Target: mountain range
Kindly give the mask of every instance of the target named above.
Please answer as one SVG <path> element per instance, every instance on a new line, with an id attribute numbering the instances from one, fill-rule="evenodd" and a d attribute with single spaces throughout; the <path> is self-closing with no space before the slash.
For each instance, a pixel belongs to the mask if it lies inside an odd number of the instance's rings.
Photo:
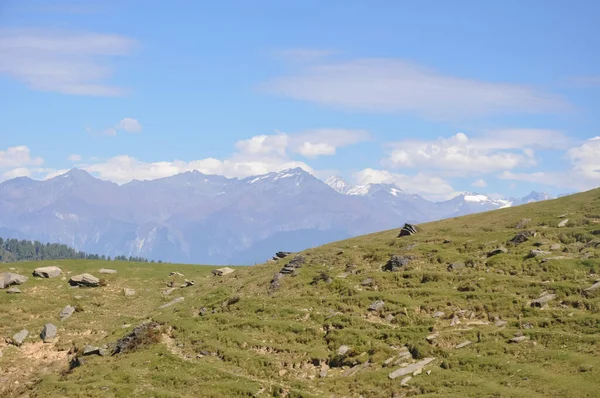
<path id="1" fill-rule="evenodd" d="M 550 199 L 548 194 L 534 192 L 522 198 L 502 198 L 476 193 L 465 193 L 447 201 L 433 202 L 389 184 L 371 184 L 353 187 L 338 176 L 323 181 L 299 168 L 240 179 L 206 174 L 193 171 L 155 180 L 135 181 L 121 185 L 98 179 L 81 169 L 73 169 L 62 175 L 43 181 L 22 177 L 0 183 L 0 236 L 66 244 L 78 250 L 114 256 L 118 255 L 137 256 L 172 262 L 204 264 L 250 264 L 264 262 L 276 251 L 297 251 L 329 242 L 401 226 L 405 222 L 419 223 Z"/>

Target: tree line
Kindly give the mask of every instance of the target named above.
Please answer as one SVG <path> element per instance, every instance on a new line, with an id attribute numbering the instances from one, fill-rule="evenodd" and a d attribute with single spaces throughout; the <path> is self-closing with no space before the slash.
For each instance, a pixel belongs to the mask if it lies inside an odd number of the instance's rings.
<path id="1" fill-rule="evenodd" d="M 112 260 L 110 256 L 94 254 L 89 254 L 82 251 L 78 251 L 64 244 L 52 243 L 42 243 L 38 241 L 11 239 L 4 239 L 0 237 L 0 262 L 32 261 L 43 260 L 76 259 L 116 261 L 149 262 L 148 258 L 129 256 L 115 256 Z M 159 260 L 158 263 L 163 262 Z"/>

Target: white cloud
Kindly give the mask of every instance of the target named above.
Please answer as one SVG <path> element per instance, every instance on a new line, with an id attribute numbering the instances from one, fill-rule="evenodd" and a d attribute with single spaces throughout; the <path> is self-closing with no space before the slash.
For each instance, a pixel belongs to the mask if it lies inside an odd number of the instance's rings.
<path id="1" fill-rule="evenodd" d="M 364 130 L 334 129 L 314 129 L 295 134 L 290 135 L 288 144 L 291 151 L 298 153 L 308 158 L 312 158 L 323 155 L 335 155 L 337 148 L 355 144 L 368 140 L 370 137 L 368 132 Z"/>
<path id="2" fill-rule="evenodd" d="M 288 145 L 288 135 L 279 133 L 275 135 L 260 135 L 236 142 L 235 147 L 240 152 L 251 156 L 260 155 L 272 155 L 285 156 L 286 149 Z"/>
<path id="3" fill-rule="evenodd" d="M 490 131 L 480 137 L 470 138 L 465 133 L 458 133 L 448 138 L 440 138 L 432 140 L 406 140 L 389 144 L 392 149 L 389 155 L 383 162 L 386 167 L 395 168 L 400 167 L 417 168 L 421 170 L 435 170 L 442 174 L 460 176 L 484 174 L 497 171 L 513 169 L 520 166 L 531 166 L 536 164 L 534 148 L 545 149 L 557 149 L 566 146 L 569 141 L 562 133 L 551 130 L 527 129 L 509 129 L 503 130 Z"/>
<path id="4" fill-rule="evenodd" d="M 471 184 L 471 186 L 476 187 L 480 187 L 482 188 L 487 186 L 487 185 L 486 181 L 482 179 L 479 179 L 475 181 Z"/>
<path id="5" fill-rule="evenodd" d="M 125 118 L 120 121 L 116 127 L 118 129 L 119 129 L 123 130 L 127 132 L 134 133 L 140 132 L 142 131 L 142 127 L 138 120 L 131 118 Z"/>
<path id="6" fill-rule="evenodd" d="M 31 157 L 30 149 L 26 146 L 16 146 L 14 147 L 10 147 L 4 151 L 0 151 L 0 169 L 14 168 L 18 168 L 26 166 L 38 166 L 44 163 L 43 158 L 39 157 Z"/>
<path id="7" fill-rule="evenodd" d="M 0 29 L 0 73 L 20 81 L 35 90 L 55 92 L 72 95 L 103 96 L 119 96 L 125 93 L 124 89 L 104 82 L 114 73 L 106 61 L 115 56 L 129 55 L 136 41 L 119 35 L 37 29 Z"/>
<path id="8" fill-rule="evenodd" d="M 420 173 L 413 176 L 395 173 L 385 170 L 379 170 L 368 168 L 360 171 L 354 174 L 354 179 L 357 184 L 362 185 L 373 183 L 380 183 L 395 184 L 406 192 L 418 194 L 430 200 L 447 200 L 455 197 L 458 193 L 448 182 L 438 177 L 430 176 Z"/>
<path id="9" fill-rule="evenodd" d="M 573 165 L 573 171 L 581 175 L 585 178 L 595 181 L 600 182 L 600 136 L 597 136 L 588 140 L 578 147 L 571 148 L 566 155 Z"/>
<path id="10" fill-rule="evenodd" d="M 301 100 L 305 100 L 340 108 L 366 111 L 399 113 L 406 112 L 436 118 L 463 118 L 467 116 L 503 113 L 543 113 L 569 110 L 572 106 L 559 97 L 522 84 L 498 83 L 447 75 L 425 67 L 399 59 L 360 59 L 339 63 L 312 64 L 303 68 L 295 75 L 273 78 L 262 86 L 265 90 Z"/>
<path id="11" fill-rule="evenodd" d="M 78 154 L 71 154 L 68 158 L 69 161 L 77 162 L 82 160 L 82 156 Z"/>

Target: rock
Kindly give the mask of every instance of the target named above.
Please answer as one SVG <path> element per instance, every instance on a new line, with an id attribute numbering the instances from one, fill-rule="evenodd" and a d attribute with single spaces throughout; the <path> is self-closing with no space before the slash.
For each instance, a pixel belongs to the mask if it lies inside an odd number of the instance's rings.
<path id="1" fill-rule="evenodd" d="M 434 358 L 426 358 L 421 361 L 409 365 L 403 368 L 398 369 L 388 375 L 390 379 L 396 379 L 396 378 L 411 374 L 424 367 L 436 359 Z"/>
<path id="2" fill-rule="evenodd" d="M 585 296 L 589 298 L 593 297 L 600 292 L 600 280 L 598 281 L 597 281 L 591 286 L 583 290 L 584 297 Z"/>
<path id="3" fill-rule="evenodd" d="M 518 337 L 511 338 L 509 341 L 509 343 L 519 343 L 524 341 L 529 340 L 529 337 L 525 336 L 516 336 Z"/>
<path id="4" fill-rule="evenodd" d="M 175 289 L 176 288 L 169 288 L 163 291 L 163 295 L 168 295 L 172 293 Z"/>
<path id="5" fill-rule="evenodd" d="M 62 309 L 59 315 L 60 320 L 64 320 L 70 317 L 75 312 L 75 308 L 70 305 L 68 305 Z"/>
<path id="6" fill-rule="evenodd" d="M 498 327 L 502 327 L 507 325 L 507 321 L 503 320 L 499 320 L 495 322 L 495 326 Z"/>
<path id="7" fill-rule="evenodd" d="M 545 294 L 535 300 L 531 303 L 531 307 L 541 307 L 545 305 L 548 302 L 556 298 L 556 294 Z"/>
<path id="8" fill-rule="evenodd" d="M 195 285 L 195 282 L 192 280 L 188 280 L 186 279 L 182 285 L 179 287 L 184 288 Z"/>
<path id="9" fill-rule="evenodd" d="M 111 269 L 105 269 L 103 268 L 98 271 L 101 274 L 117 274 L 117 270 Z"/>
<path id="10" fill-rule="evenodd" d="M 377 300 L 369 306 L 368 310 L 371 311 L 379 311 L 384 307 L 385 303 L 385 302 L 381 300 Z"/>
<path id="11" fill-rule="evenodd" d="M 319 377 L 323 378 L 327 377 L 328 371 L 328 370 L 329 369 L 325 368 L 320 371 Z"/>
<path id="12" fill-rule="evenodd" d="M 513 244 L 517 245 L 525 242 L 528 241 L 530 237 L 535 237 L 536 233 L 532 231 L 522 231 L 515 235 L 510 241 Z"/>
<path id="13" fill-rule="evenodd" d="M 452 319 L 451 321 L 451 325 L 449 326 L 456 326 L 460 324 L 461 323 L 459 317 L 455 315 Z"/>
<path id="14" fill-rule="evenodd" d="M 289 255 L 293 253 L 291 252 L 287 252 L 278 251 L 275 255 L 278 259 L 282 259 L 288 256 Z"/>
<path id="15" fill-rule="evenodd" d="M 231 268 L 227 267 L 223 267 L 223 268 L 216 269 L 212 271 L 212 274 L 216 276 L 222 276 L 230 274 L 234 272 L 235 271 Z"/>
<path id="16" fill-rule="evenodd" d="M 86 345 L 83 350 L 82 354 L 83 356 L 96 355 L 100 355 L 100 348 L 95 346 L 90 345 Z"/>
<path id="17" fill-rule="evenodd" d="M 405 223 L 400 232 L 398 236 L 398 237 L 409 236 L 417 233 L 417 230 L 415 226 L 411 224 Z"/>
<path id="18" fill-rule="evenodd" d="M 358 364 L 347 370 L 341 374 L 341 377 L 350 377 L 354 375 L 359 372 L 359 371 L 368 367 L 371 365 L 369 361 L 366 362 L 361 364 Z"/>
<path id="19" fill-rule="evenodd" d="M 496 255 L 508 253 L 508 251 L 507 249 L 503 247 L 500 247 L 492 251 L 490 251 L 487 255 L 487 257 L 491 257 Z"/>
<path id="20" fill-rule="evenodd" d="M 429 335 L 425 339 L 430 343 L 431 343 L 436 340 L 439 336 L 437 333 Z"/>
<path id="21" fill-rule="evenodd" d="M 185 275 L 179 272 L 174 271 L 169 273 L 169 276 L 175 276 L 182 277 Z"/>
<path id="22" fill-rule="evenodd" d="M 434 318 L 440 318 L 445 316 L 445 313 L 442 311 L 437 311 L 431 316 Z"/>
<path id="23" fill-rule="evenodd" d="M 596 230 L 595 230 L 591 232 L 591 234 L 596 235 L 600 235 L 600 229 Z"/>
<path id="24" fill-rule="evenodd" d="M 541 256 L 545 255 L 549 255 L 552 253 L 550 252 L 537 249 L 532 249 L 529 253 L 528 258 L 532 258 Z"/>
<path id="25" fill-rule="evenodd" d="M 184 297 L 178 297 L 167 303 L 162 305 L 163 306 L 158 307 L 158 309 L 162 309 L 173 305 L 178 303 L 184 301 Z"/>
<path id="26" fill-rule="evenodd" d="M 84 361 L 78 357 L 75 357 L 71 359 L 69 363 L 69 369 L 71 370 L 76 368 L 84 364 Z"/>
<path id="27" fill-rule="evenodd" d="M 570 219 L 565 219 L 561 221 L 558 225 L 558 227 L 564 227 L 568 224 L 569 220 Z"/>
<path id="28" fill-rule="evenodd" d="M 159 330 L 160 326 L 157 322 L 148 322 L 139 325 L 133 329 L 130 333 L 117 341 L 114 345 L 111 351 L 111 355 L 122 353 L 135 349 L 138 346 L 146 342 L 154 342 L 158 340 L 151 338 L 156 335 Z"/>
<path id="29" fill-rule="evenodd" d="M 401 386 L 407 386 L 409 381 L 412 379 L 412 375 L 411 377 L 410 375 L 405 377 L 401 380 Z"/>
<path id="30" fill-rule="evenodd" d="M 465 341 L 461 343 L 456 345 L 455 348 L 458 349 L 463 348 L 473 343 L 471 342 L 473 341 L 467 341 L 469 340 Z"/>
<path id="31" fill-rule="evenodd" d="M 374 281 L 373 278 L 365 278 L 361 283 L 362 286 L 371 287 L 374 285 Z"/>
<path id="32" fill-rule="evenodd" d="M 126 297 L 131 297 L 135 295 L 136 291 L 133 289 L 129 288 L 125 288 L 124 287 L 123 292 Z"/>
<path id="33" fill-rule="evenodd" d="M 392 322 L 395 318 L 392 314 L 388 314 L 385 319 L 387 320 L 385 321 Z"/>
<path id="34" fill-rule="evenodd" d="M 61 275 L 62 271 L 59 267 L 55 266 L 48 266 L 46 267 L 40 267 L 35 269 L 33 273 L 33 277 L 52 278 L 57 277 Z"/>
<path id="35" fill-rule="evenodd" d="M 27 337 L 29 333 L 28 330 L 24 329 L 22 329 L 22 330 L 14 335 L 13 335 L 12 339 L 12 343 L 17 346 L 21 346 Z"/>
<path id="36" fill-rule="evenodd" d="M 384 267 L 384 271 L 396 272 L 400 271 L 402 268 L 409 264 L 410 260 L 410 258 L 397 255 L 393 255 Z"/>
<path id="37" fill-rule="evenodd" d="M 203 316 L 207 314 L 208 313 L 208 309 L 206 307 L 202 307 L 199 311 L 199 315 Z"/>
<path id="38" fill-rule="evenodd" d="M 69 283 L 73 286 L 92 287 L 98 287 L 100 284 L 100 280 L 94 276 L 87 273 L 86 273 L 70 277 Z"/>
<path id="39" fill-rule="evenodd" d="M 552 251 L 556 251 L 561 250 L 562 246 L 560 244 L 556 243 L 557 244 L 553 244 L 550 246 L 550 250 Z"/>
<path id="40" fill-rule="evenodd" d="M 40 338 L 46 343 L 51 342 L 56 338 L 57 334 L 57 330 L 56 326 L 50 323 L 47 323 L 43 328 L 40 334 Z"/>
<path id="41" fill-rule="evenodd" d="M 343 345 L 339 347 L 338 351 L 338 355 L 344 355 L 350 351 L 350 347 L 346 345 Z"/>
<path id="42" fill-rule="evenodd" d="M 0 289 L 3 289 L 13 285 L 19 285 L 24 283 L 27 282 L 28 278 L 22 275 L 14 273 L 8 272 L 4 272 L 6 273 L 0 273 Z"/>
<path id="43" fill-rule="evenodd" d="M 18 287 L 14 286 L 8 288 L 6 292 L 6 293 L 11 294 L 16 294 L 21 293 L 21 291 Z"/>
<path id="44" fill-rule="evenodd" d="M 448 271 L 452 271 L 460 269 L 465 267 L 465 263 L 463 262 L 455 262 L 450 264 L 449 264 L 447 268 Z"/>

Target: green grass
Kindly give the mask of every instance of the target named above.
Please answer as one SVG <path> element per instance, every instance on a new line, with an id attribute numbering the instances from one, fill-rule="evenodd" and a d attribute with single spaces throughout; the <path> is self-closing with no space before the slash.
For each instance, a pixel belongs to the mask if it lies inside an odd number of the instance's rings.
<path id="1" fill-rule="evenodd" d="M 294 277 L 286 276 L 274 293 L 269 288 L 272 277 L 288 260 L 237 269 L 234 274 L 216 278 L 209 272 L 216 267 L 163 264 L 105 263 L 98 261 L 52 261 L 66 272 L 96 274 L 99 268 L 116 268 L 117 275 L 105 275 L 106 286 L 89 289 L 71 289 L 66 281 L 29 279 L 18 296 L 0 293 L 0 335 L 7 337 L 26 327 L 31 333 L 23 347 L 5 346 L 0 361 L 0 377 L 8 378 L 5 391 L 10 397 L 25 393 L 32 397 L 134 397 L 254 396 L 322 397 L 391 397 L 394 392 L 427 397 L 511 397 L 598 396 L 600 361 L 600 297 L 586 297 L 581 293 L 599 277 L 600 236 L 592 233 L 600 229 L 600 189 L 559 199 L 420 225 L 416 236 L 397 238 L 398 229 L 333 243 L 303 252 L 306 262 Z M 132 352 L 109 357 L 84 357 L 85 364 L 67 373 L 67 351 L 71 346 L 104 345 L 117 340 L 143 321 L 151 319 L 163 325 L 164 341 Z M 399 352 L 401 346 L 408 346 L 414 358 L 435 357 L 434 361 L 404 387 L 387 375 L 400 366 L 384 367 L 382 363 Z M 170 271 L 179 271 L 197 284 L 163 297 Z M 532 219 L 526 229 L 536 231 L 537 236 L 518 246 L 507 243 L 517 232 L 515 225 L 523 218 Z M 412 255 L 411 263 L 399 273 L 381 271 L 390 255 Z M 37 335 L 47 321 L 59 326 L 59 342 L 42 346 Z M 562 247 L 546 257 L 562 256 L 566 258 L 542 262 L 543 257 L 527 258 L 531 249 L 549 250 L 557 242 Z M 558 297 L 543 308 L 532 308 L 529 303 L 546 291 L 555 293 Z M 81 310 L 65 321 L 58 321 L 58 312 L 67 304 L 76 305 Z M 27 276 L 41 263 L 17 263 L 5 265 Z M 342 375 L 351 367 L 368 361 L 371 365 L 349 377 Z M 366 310 L 375 300 L 385 300 L 384 308 L 377 314 Z M 165 309 L 156 308 L 180 295 L 186 300 Z M 518 332 L 530 338 L 518 344 L 507 343 Z M 448 264 L 462 260 L 466 267 L 448 272 Z M 488 258 L 489 252 L 501 246 L 509 252 Z M 326 377 L 318 377 L 323 363 L 332 366 Z M 344 357 L 336 354 L 342 344 L 352 348 Z M 124 287 L 136 289 L 135 297 L 123 297 Z M 570 222 L 563 228 L 556 227 L 566 212 Z M 467 339 L 474 343 L 459 350 L 453 347 Z M 35 352 L 48 352 L 48 358 L 31 359 Z M 372 288 L 360 285 L 366 277 L 374 280 Z M 439 334 L 433 345 L 424 338 L 433 333 Z M 504 328 L 493 325 L 498 318 L 508 321 Z M 451 326 L 452 315 L 458 315 L 461 324 Z M 445 311 L 444 318 L 432 318 L 434 311 Z"/>

